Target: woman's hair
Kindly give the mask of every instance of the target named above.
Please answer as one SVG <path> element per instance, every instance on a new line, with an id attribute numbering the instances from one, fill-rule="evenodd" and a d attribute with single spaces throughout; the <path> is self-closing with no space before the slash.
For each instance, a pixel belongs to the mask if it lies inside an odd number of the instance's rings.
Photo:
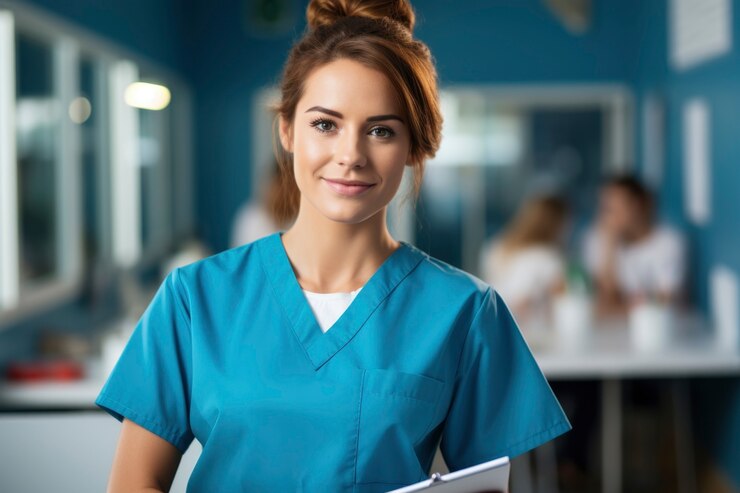
<path id="1" fill-rule="evenodd" d="M 335 60 L 350 59 L 382 73 L 388 78 L 398 94 L 410 133 L 410 163 L 414 170 L 413 195 L 418 198 L 425 160 L 434 156 L 439 147 L 441 137 L 442 117 L 438 99 L 436 70 L 428 46 L 412 37 L 415 20 L 413 9 L 407 0 L 311 0 L 307 8 L 307 28 L 301 39 L 294 45 L 284 67 L 280 86 L 281 100 L 275 107 L 275 124 L 280 116 L 293 125 L 297 103 L 303 95 L 305 83 L 312 71 Z M 277 125 L 273 125 L 273 139 L 275 155 L 281 169 L 282 209 L 293 218 L 298 212 L 300 193 L 295 181 L 292 154 L 283 149 L 277 136 Z"/>
<path id="2" fill-rule="evenodd" d="M 654 204 L 655 199 L 652 192 L 636 177 L 629 174 L 610 176 L 604 181 L 603 188 L 615 188 L 624 191 L 642 209 L 645 216 L 652 219 Z"/>
<path id="3" fill-rule="evenodd" d="M 568 215 L 568 206 L 564 199 L 554 196 L 541 196 L 525 203 L 520 209 L 504 231 L 502 238 L 502 247 L 504 252 L 513 252 L 522 248 L 538 245 L 553 245 L 557 243 Z"/>

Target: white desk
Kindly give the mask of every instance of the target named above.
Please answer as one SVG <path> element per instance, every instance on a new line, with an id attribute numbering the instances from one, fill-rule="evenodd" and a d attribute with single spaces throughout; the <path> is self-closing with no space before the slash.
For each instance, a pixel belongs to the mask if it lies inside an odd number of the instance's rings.
<path id="1" fill-rule="evenodd" d="M 713 332 L 699 319 L 692 314 L 678 318 L 675 337 L 666 347 L 658 351 L 640 351 L 632 345 L 626 323 L 618 321 L 598 325 L 578 347 L 569 347 L 550 331 L 528 334 L 524 333 L 540 367 L 548 379 L 556 380 L 682 377 L 740 375 L 740 351 L 736 348 L 723 347 L 715 340 Z"/>
<path id="2" fill-rule="evenodd" d="M 597 379 L 602 381 L 602 466 L 603 470 L 602 493 L 619 493 L 622 489 L 622 451 L 621 380 L 645 378 L 677 378 L 711 376 L 740 376 L 740 351 L 736 348 L 723 347 L 716 341 L 712 332 L 696 315 L 685 314 L 676 318 L 675 337 L 663 349 L 656 351 L 640 351 L 631 342 L 626 321 L 615 321 L 598 325 L 576 346 L 569 346 L 554 335 L 554 331 L 540 330 L 524 334 L 542 370 L 550 381 L 564 380 Z M 694 476 L 690 425 L 688 388 L 676 382 L 673 389 L 677 421 L 682 429 L 677 430 L 679 457 L 679 484 L 683 492 L 695 491 L 696 480 Z"/>
<path id="3" fill-rule="evenodd" d="M 0 381 L 0 410 L 52 410 L 75 409 L 81 410 L 88 409 L 99 409 L 93 403 L 104 383 L 105 379 L 101 374 L 99 360 L 91 360 L 86 364 L 85 373 L 89 377 L 82 380 L 70 382 L 56 382 L 12 383 Z"/>

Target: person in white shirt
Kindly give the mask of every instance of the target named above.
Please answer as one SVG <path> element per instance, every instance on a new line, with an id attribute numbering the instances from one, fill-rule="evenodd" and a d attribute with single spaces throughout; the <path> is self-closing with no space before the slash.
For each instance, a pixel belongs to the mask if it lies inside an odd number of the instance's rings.
<path id="1" fill-rule="evenodd" d="M 487 242 L 481 252 L 481 270 L 484 280 L 492 285 L 506 300 L 519 322 L 524 325 L 547 324 L 553 295 L 564 287 L 565 273 L 563 243 L 568 215 L 567 205 L 564 200 L 553 196 L 541 196 L 526 202 L 502 233 Z"/>
<path id="2" fill-rule="evenodd" d="M 293 197 L 282 192 L 283 190 L 292 186 L 279 172 L 278 165 L 275 161 L 270 170 L 270 174 L 266 178 L 264 186 L 258 187 L 258 193 L 257 197 L 242 204 L 236 213 L 232 225 L 230 239 L 230 247 L 237 247 L 289 227 L 291 222 L 286 206 L 283 202 L 285 196 Z"/>
<path id="3" fill-rule="evenodd" d="M 686 268 L 684 239 L 674 228 L 655 222 L 654 215 L 654 200 L 652 194 L 635 177 L 623 176 L 608 180 L 601 191 L 596 224 L 586 233 L 583 246 L 584 262 L 595 284 L 598 313 L 606 316 L 624 314 L 631 305 L 648 300 L 670 303 L 679 300 L 682 294 Z"/>

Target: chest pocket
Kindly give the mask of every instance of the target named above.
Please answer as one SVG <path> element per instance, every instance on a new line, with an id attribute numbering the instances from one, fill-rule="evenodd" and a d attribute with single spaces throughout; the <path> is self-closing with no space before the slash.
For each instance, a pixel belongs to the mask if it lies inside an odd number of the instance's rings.
<path id="1" fill-rule="evenodd" d="M 431 426 L 444 385 L 442 381 L 423 375 L 380 369 L 366 369 L 363 373 L 355 476 L 357 483 L 379 483 L 398 486 L 418 481 L 425 473 L 418 459 L 415 448 L 426 436 Z"/>

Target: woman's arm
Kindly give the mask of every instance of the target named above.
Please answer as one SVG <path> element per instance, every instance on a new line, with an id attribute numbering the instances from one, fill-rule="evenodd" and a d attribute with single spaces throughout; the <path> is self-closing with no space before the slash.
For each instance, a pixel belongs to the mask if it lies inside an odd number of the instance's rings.
<path id="1" fill-rule="evenodd" d="M 124 418 L 109 480 L 107 493 L 131 492 L 146 493 L 161 493 L 169 491 L 182 456 L 180 452 L 174 445 L 130 420 Z"/>
<path id="2" fill-rule="evenodd" d="M 619 284 L 617 274 L 617 251 L 619 242 L 617 232 L 607 227 L 602 227 L 601 232 L 603 240 L 601 244 L 602 251 L 600 253 L 601 261 L 595 273 L 597 310 L 600 315 L 608 316 L 617 315 L 622 315 L 626 312 L 627 304 Z"/>

